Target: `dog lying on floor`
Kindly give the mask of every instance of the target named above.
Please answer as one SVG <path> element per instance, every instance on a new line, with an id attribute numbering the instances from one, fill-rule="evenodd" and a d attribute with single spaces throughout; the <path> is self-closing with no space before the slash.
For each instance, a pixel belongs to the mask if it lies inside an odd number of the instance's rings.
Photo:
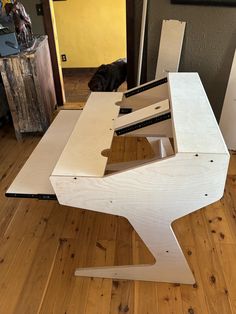
<path id="1" fill-rule="evenodd" d="M 104 64 L 100 66 L 92 77 L 88 84 L 89 87 L 91 91 L 103 92 L 116 91 L 122 83 L 126 80 L 127 72 L 127 60 L 125 59 L 118 59 L 118 60 L 110 64 Z"/>

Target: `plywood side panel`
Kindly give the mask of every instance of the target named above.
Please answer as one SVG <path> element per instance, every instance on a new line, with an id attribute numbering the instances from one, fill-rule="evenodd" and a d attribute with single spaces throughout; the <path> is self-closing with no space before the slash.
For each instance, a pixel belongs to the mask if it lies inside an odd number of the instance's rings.
<path id="1" fill-rule="evenodd" d="M 230 74 L 227 88 L 224 101 L 222 112 L 220 120 L 220 127 L 222 132 L 228 148 L 234 150 L 236 150 L 236 52 L 235 52 L 231 70 Z"/>
<path id="2" fill-rule="evenodd" d="M 224 186 L 229 158 L 227 154 L 203 154 L 197 157 L 193 154 L 178 154 L 173 157 L 139 166 L 139 167 L 102 178 L 66 177 L 52 176 L 51 181 L 61 204 L 83 208 L 126 217 L 145 243 L 157 261 L 155 265 L 83 269 L 78 269 L 75 275 L 98 277 L 139 280 L 173 282 L 194 283 L 193 277 L 171 228 L 171 224 L 174 220 L 217 200 L 223 195 Z"/>

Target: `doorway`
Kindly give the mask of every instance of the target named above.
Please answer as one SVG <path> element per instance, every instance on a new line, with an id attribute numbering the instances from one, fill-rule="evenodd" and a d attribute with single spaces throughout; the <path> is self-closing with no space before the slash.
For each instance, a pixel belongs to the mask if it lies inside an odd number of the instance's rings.
<path id="1" fill-rule="evenodd" d="M 79 102 L 86 102 L 90 92 L 88 86 L 88 82 L 98 67 L 102 64 L 108 64 L 120 58 L 126 58 L 126 43 L 127 39 L 126 32 L 126 1 L 124 0 L 113 2 L 106 0 L 99 1 L 93 0 L 85 2 L 81 0 L 49 1 L 43 0 L 44 6 L 44 11 L 50 7 L 50 13 L 52 20 L 53 35 L 54 45 L 51 45 L 50 49 L 57 49 L 57 60 L 59 67 L 59 75 L 63 89 L 65 90 L 65 101 L 70 103 Z M 127 89 L 127 85 L 123 84 L 119 91 L 123 91 Z M 52 29 L 45 27 L 48 35 L 50 37 Z M 47 12 L 44 12 L 44 19 L 48 21 Z M 46 4 L 47 1 L 50 5 Z"/>

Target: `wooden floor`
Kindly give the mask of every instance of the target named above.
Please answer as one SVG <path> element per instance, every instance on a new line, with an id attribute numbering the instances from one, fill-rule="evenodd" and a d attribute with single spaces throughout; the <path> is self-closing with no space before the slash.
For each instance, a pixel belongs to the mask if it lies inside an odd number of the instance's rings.
<path id="1" fill-rule="evenodd" d="M 85 69 L 87 70 L 79 69 L 64 69 L 63 72 L 64 85 L 65 91 L 66 101 L 69 102 L 86 102 L 87 99 L 90 93 L 88 86 L 88 82 L 92 77 L 96 70 L 94 69 Z"/>
<path id="2" fill-rule="evenodd" d="M 77 102 L 86 102 L 91 92 L 90 91 L 88 87 L 88 83 L 96 71 L 96 68 L 86 69 L 88 68 L 82 69 L 84 68 L 79 68 L 77 69 L 64 69 L 63 71 L 63 75 L 65 91 L 66 101 L 70 103 Z M 123 91 L 127 90 L 127 86 L 126 82 L 119 87 L 119 91 Z"/>
<path id="3" fill-rule="evenodd" d="M 122 218 L 88 211 L 61 206 L 55 201 L 50 201 L 7 199 L 3 194 L 40 139 L 36 137 L 25 138 L 22 144 L 16 142 L 12 128 L 6 126 L 0 129 L 0 192 L 0 314 L 20 314 L 50 313 L 61 314 L 116 314 L 120 313 L 151 314 L 225 314 L 236 313 L 236 155 L 232 155 L 225 195 L 221 201 L 200 210 L 175 222 L 174 228 L 187 259 L 196 277 L 196 284 L 192 286 L 188 285 L 109 280 L 111 279 L 79 278 L 74 276 L 74 271 L 77 266 L 120 265 L 150 261 L 150 256 L 142 242 L 127 221 Z M 134 159 L 146 154 L 141 147 L 142 141 L 128 139 L 114 146 L 115 151 L 112 158 Z M 124 146 L 129 152 L 123 155 Z"/>

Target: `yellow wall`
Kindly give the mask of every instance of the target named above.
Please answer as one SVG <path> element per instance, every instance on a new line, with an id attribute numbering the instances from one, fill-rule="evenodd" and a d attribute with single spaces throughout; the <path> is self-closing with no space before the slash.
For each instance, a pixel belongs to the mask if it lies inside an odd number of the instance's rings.
<path id="1" fill-rule="evenodd" d="M 55 14 L 59 41 L 60 53 L 67 55 L 67 62 L 63 62 L 61 66 L 69 68 L 73 67 L 96 67 L 104 63 L 109 63 L 117 59 L 126 57 L 126 13 L 125 0 L 69 0 L 54 2 Z"/>
<path id="2" fill-rule="evenodd" d="M 6 3 L 11 3 L 11 0 L 2 0 L 3 7 L 4 7 Z"/>

